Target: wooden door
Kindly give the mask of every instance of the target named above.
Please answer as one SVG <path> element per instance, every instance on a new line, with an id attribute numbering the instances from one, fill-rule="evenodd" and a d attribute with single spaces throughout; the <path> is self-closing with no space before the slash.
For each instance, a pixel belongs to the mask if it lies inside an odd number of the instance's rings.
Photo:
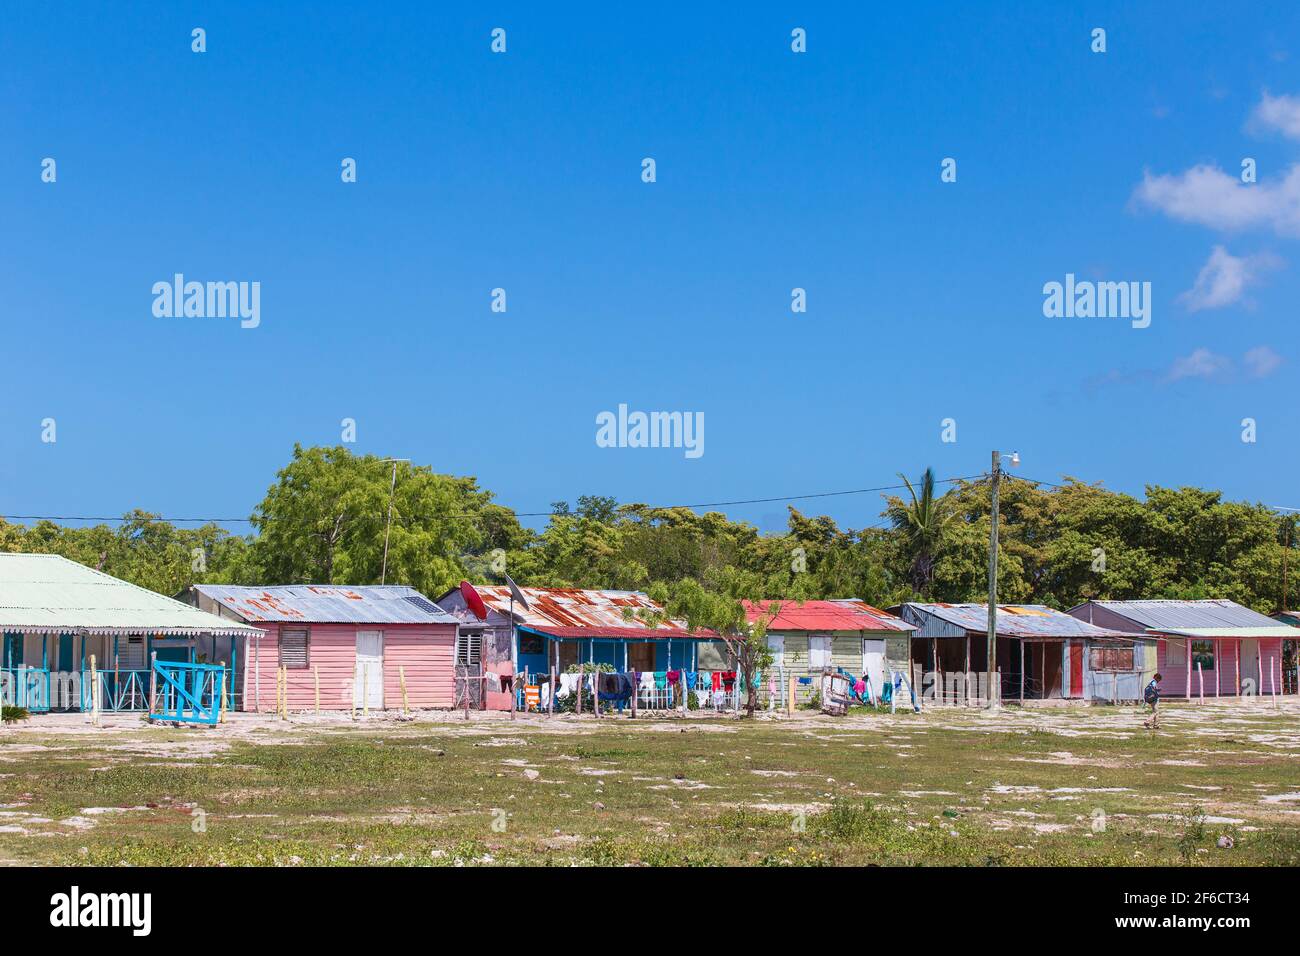
<path id="1" fill-rule="evenodd" d="M 1070 641 L 1069 659 L 1070 675 L 1070 689 L 1069 696 L 1073 698 L 1083 697 L 1084 671 L 1084 649 L 1082 641 Z"/>
<path id="2" fill-rule="evenodd" d="M 356 706 L 382 709 L 384 705 L 383 690 L 383 635 L 381 631 L 356 631 L 356 654 L 354 684 L 354 702 Z"/>

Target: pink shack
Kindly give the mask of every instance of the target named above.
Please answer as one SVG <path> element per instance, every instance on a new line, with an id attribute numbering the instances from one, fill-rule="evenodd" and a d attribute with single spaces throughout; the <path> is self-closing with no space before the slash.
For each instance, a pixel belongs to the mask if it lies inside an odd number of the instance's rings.
<path id="1" fill-rule="evenodd" d="M 1282 693 L 1283 641 L 1300 638 L 1300 628 L 1291 627 L 1228 599 L 1202 600 L 1092 600 L 1070 609 L 1070 615 L 1111 630 L 1144 632 L 1158 640 L 1157 670 L 1162 674 L 1162 694 L 1167 697 L 1269 696 Z"/>
<path id="2" fill-rule="evenodd" d="M 240 710 L 272 712 L 277 700 L 277 672 L 283 665 L 287 679 L 287 707 L 292 710 L 310 710 L 316 706 L 317 686 L 322 710 L 395 709 L 403 705 L 403 683 L 407 705 L 412 708 L 450 708 L 454 702 L 453 659 L 458 621 L 413 588 L 402 586 L 341 586 L 307 585 L 260 587 L 196 584 L 182 594 L 181 599 L 209 613 L 260 628 L 265 636 L 249 639 L 241 658 Z"/>

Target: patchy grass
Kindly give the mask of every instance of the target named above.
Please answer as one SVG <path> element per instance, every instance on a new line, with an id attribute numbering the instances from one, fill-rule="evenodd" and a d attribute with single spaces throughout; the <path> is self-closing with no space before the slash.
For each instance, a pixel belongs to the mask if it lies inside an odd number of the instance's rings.
<path id="1" fill-rule="evenodd" d="M 110 728 L 90 729 L 77 718 L 37 717 L 0 735 L 0 858 L 12 863 L 175 865 L 955 865 L 1300 865 L 1300 704 L 1171 705 L 1158 732 L 1143 731 L 1137 712 L 1123 708 L 1007 710 L 1000 714 L 941 709 L 914 714 L 733 720 L 709 715 L 646 719 L 542 718 L 454 720 L 448 715 L 424 715 L 412 722 L 307 719 L 284 723 L 242 714 L 216 730 L 152 727 L 122 717 Z"/>

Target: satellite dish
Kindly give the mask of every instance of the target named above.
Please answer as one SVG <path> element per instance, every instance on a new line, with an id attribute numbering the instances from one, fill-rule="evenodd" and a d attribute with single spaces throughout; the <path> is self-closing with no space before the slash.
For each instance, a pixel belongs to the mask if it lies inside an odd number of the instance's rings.
<path id="1" fill-rule="evenodd" d="M 487 608 L 483 600 L 476 590 L 468 581 L 462 580 L 459 585 L 460 591 L 468 607 L 479 620 L 485 620 L 487 616 Z"/>

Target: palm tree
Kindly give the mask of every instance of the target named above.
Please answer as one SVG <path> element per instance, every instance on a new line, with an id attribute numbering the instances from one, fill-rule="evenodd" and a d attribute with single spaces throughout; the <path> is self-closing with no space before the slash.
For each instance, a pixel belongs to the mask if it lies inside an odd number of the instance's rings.
<path id="1" fill-rule="evenodd" d="M 927 468 L 921 480 L 919 494 L 907 477 L 899 474 L 911 498 L 910 504 L 897 499 L 891 501 L 887 513 L 893 528 L 901 536 L 905 553 L 911 557 L 909 578 L 913 588 L 927 598 L 933 583 L 935 556 L 945 525 L 952 515 L 942 497 L 935 499 L 933 469 Z"/>

